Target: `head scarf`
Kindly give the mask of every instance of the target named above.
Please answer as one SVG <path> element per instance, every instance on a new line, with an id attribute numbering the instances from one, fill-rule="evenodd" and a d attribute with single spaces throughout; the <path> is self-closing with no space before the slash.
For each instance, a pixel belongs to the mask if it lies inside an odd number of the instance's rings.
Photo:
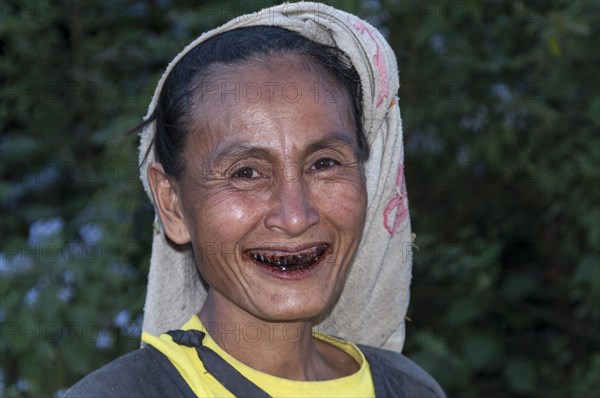
<path id="1" fill-rule="evenodd" d="M 360 76 L 364 117 L 363 126 L 365 135 L 371 147 L 371 155 L 365 166 L 368 201 L 367 218 L 362 240 L 352 264 L 343 290 L 335 306 L 329 314 L 317 327 L 319 331 L 359 343 L 401 351 L 405 337 L 404 320 L 408 305 L 412 260 L 412 242 L 403 167 L 402 127 L 397 95 L 399 84 L 398 70 L 394 53 L 377 29 L 355 16 L 320 3 L 302 2 L 279 5 L 239 17 L 220 27 L 203 34 L 191 43 L 171 61 L 158 84 L 145 119 L 151 118 L 165 79 L 180 59 L 198 44 L 223 32 L 242 27 L 261 25 L 277 26 L 296 32 L 313 41 L 338 48 L 347 55 Z M 157 221 L 155 227 L 143 326 L 143 331 L 156 335 L 181 327 L 192 315 L 200 311 L 207 294 L 191 251 L 173 247 L 166 239 L 164 232 Z M 155 161 L 154 152 L 151 147 L 156 130 L 154 121 L 146 125 L 141 134 L 139 156 L 142 183 L 151 201 L 152 196 L 147 177 L 148 164 Z"/>

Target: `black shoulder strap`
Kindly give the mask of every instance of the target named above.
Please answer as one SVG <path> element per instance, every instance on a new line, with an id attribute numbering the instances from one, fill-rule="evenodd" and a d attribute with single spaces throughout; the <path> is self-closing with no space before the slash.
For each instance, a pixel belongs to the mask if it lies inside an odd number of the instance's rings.
<path id="1" fill-rule="evenodd" d="M 176 330 L 167 332 L 177 344 L 195 348 L 200 359 L 207 371 L 214 377 L 228 390 L 236 397 L 244 397 L 271 398 L 268 394 L 245 377 L 215 352 L 202 344 L 205 334 L 197 330 L 190 330 L 186 331 L 180 330 Z"/>

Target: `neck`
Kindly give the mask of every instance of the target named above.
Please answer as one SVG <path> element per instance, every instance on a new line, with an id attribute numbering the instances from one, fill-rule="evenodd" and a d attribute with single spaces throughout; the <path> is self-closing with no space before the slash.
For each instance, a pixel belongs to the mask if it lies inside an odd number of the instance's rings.
<path id="1" fill-rule="evenodd" d="M 199 315 L 208 333 L 221 348 L 241 362 L 256 370 L 285 379 L 304 381 L 315 381 L 333 379 L 350 374 L 358 369 L 358 365 L 346 354 L 330 345 L 315 339 L 312 335 L 312 322 L 306 321 L 282 322 L 270 322 L 257 318 L 237 307 L 232 311 L 223 311 L 220 296 L 210 292 Z M 346 357 L 346 361 L 340 361 L 340 354 Z"/>

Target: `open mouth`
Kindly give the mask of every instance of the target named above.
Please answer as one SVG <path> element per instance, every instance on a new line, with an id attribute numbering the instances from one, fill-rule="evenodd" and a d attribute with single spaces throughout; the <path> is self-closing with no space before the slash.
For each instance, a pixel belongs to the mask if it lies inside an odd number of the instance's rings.
<path id="1" fill-rule="evenodd" d="M 249 255 L 254 261 L 266 266 L 283 271 L 295 271 L 302 270 L 318 262 L 322 256 L 326 253 L 328 246 L 327 244 L 321 244 L 306 250 L 295 253 L 290 253 L 289 255 L 275 254 L 269 253 L 268 251 L 252 250 L 248 252 Z"/>

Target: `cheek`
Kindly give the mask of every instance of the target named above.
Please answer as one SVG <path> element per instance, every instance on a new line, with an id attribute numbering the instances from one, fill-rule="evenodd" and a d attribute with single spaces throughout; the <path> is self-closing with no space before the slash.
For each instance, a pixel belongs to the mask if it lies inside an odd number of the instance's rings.
<path id="1" fill-rule="evenodd" d="M 193 203 L 186 215 L 193 233 L 193 244 L 204 242 L 218 242 L 223 245 L 232 246 L 256 224 L 256 219 L 259 215 L 259 207 L 256 203 L 265 203 L 254 195 L 227 189 L 219 189 L 206 192 L 202 195 L 197 195 L 195 200 L 190 201 Z"/>
<path id="2" fill-rule="evenodd" d="M 237 249 L 238 243 L 255 228 L 257 222 L 256 199 L 249 198 L 247 194 L 241 194 L 224 189 L 205 191 L 203 195 L 197 195 L 194 200 L 188 201 L 189 205 L 186 212 L 186 220 L 191 233 L 192 244 L 199 269 L 205 280 L 211 285 L 223 281 L 230 281 L 236 279 L 236 268 L 228 266 L 236 263 L 238 258 Z"/>
<path id="3" fill-rule="evenodd" d="M 362 230 L 365 220 L 367 200 L 366 188 L 362 179 L 358 179 L 334 183 L 324 183 L 323 186 L 318 188 L 316 193 L 322 210 L 335 224 L 349 228 L 353 228 L 352 233 L 357 233 L 356 229 Z"/>

